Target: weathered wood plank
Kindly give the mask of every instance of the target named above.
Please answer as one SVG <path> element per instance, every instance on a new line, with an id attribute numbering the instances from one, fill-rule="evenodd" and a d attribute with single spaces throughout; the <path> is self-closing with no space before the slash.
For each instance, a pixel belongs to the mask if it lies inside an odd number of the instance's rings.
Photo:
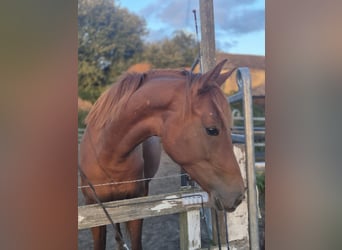
<path id="1" fill-rule="evenodd" d="M 200 210 L 199 209 L 186 212 L 180 214 L 180 250 L 193 250 L 200 249 L 201 247 L 201 238 L 200 217 Z"/>
<path id="2" fill-rule="evenodd" d="M 164 215 L 185 212 L 195 209 L 199 209 L 202 205 L 202 201 L 201 197 L 203 197 L 203 205 L 208 207 L 208 194 L 198 189 L 189 190 L 166 194 L 118 201 L 104 203 L 110 215 L 115 223 L 119 223 L 132 220 L 145 218 Z M 102 209 L 99 205 L 95 204 L 91 205 L 82 206 L 78 208 L 78 229 L 83 229 L 109 224 L 109 222 Z"/>

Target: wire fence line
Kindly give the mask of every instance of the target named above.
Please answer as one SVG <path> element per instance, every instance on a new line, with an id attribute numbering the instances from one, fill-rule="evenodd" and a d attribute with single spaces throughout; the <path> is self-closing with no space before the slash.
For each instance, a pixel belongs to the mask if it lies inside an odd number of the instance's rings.
<path id="1" fill-rule="evenodd" d="M 129 184 L 132 183 L 141 182 L 149 180 L 162 180 L 172 178 L 186 176 L 190 176 L 187 174 L 177 174 L 173 175 L 170 175 L 158 177 L 146 178 L 131 180 L 124 181 L 118 182 L 113 182 L 97 184 L 93 184 L 94 187 L 106 186 L 115 185 Z M 78 189 L 89 188 L 89 185 L 84 185 L 82 186 L 78 186 Z"/>

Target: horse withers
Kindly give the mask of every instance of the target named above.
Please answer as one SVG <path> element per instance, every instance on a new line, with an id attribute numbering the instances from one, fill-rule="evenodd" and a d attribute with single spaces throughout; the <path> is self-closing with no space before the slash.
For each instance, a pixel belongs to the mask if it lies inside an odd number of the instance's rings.
<path id="1" fill-rule="evenodd" d="M 146 196 L 148 192 L 148 181 L 133 181 L 146 178 L 152 178 L 158 170 L 161 151 L 160 141 L 166 153 L 177 163 L 209 194 L 212 205 L 217 208 L 232 212 L 239 205 L 244 197 L 244 185 L 237 161 L 234 155 L 230 132 L 231 117 L 230 109 L 225 96 L 220 87 L 234 70 L 220 75 L 222 67 L 227 60 L 223 60 L 214 69 L 204 74 L 196 74 L 183 70 L 156 70 L 141 74 L 135 73 L 125 74 L 120 80 L 101 95 L 90 112 L 86 119 L 87 127 L 80 145 L 80 165 L 88 180 L 81 178 L 83 186 L 89 181 L 93 184 L 110 183 L 117 185 L 96 186 L 96 193 L 102 202 Z M 132 250 L 142 250 L 141 236 L 142 232 L 142 220 L 127 221 L 127 229 L 130 236 Z M 92 228 L 94 243 L 94 249 L 105 249 L 106 241 L 106 226 Z M 83 188 L 83 192 L 87 204 L 96 203 L 93 194 L 89 188 Z M 119 225 L 117 225 L 116 239 L 122 249 L 121 233 Z"/>

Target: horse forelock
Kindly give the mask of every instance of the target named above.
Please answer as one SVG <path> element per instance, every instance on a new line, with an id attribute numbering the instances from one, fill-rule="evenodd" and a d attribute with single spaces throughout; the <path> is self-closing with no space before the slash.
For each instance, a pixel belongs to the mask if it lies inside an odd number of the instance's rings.
<path id="1" fill-rule="evenodd" d="M 228 129 L 230 128 L 230 124 L 231 118 L 230 109 L 225 96 L 223 92 L 218 85 L 214 85 L 207 93 L 211 96 L 211 99 L 214 106 L 222 122 L 223 129 L 229 130 Z"/>
<path id="2" fill-rule="evenodd" d="M 191 77 L 190 85 L 192 89 L 192 95 L 195 96 L 201 97 L 202 96 L 209 96 L 209 98 L 217 113 L 222 122 L 222 125 L 224 129 L 228 129 L 230 126 L 230 109 L 225 96 L 222 90 L 218 84 L 206 84 L 204 85 L 201 78 L 202 74 L 193 74 Z"/>

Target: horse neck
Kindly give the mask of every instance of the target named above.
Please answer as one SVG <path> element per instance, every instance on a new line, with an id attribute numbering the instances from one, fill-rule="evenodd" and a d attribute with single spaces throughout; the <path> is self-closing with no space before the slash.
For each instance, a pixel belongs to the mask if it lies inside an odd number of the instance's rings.
<path id="1" fill-rule="evenodd" d="M 147 138 L 155 135 L 160 137 L 165 122 L 175 113 L 179 113 L 184 107 L 184 82 L 175 80 L 166 85 L 157 83 L 157 80 L 151 80 L 151 83 L 147 83 L 131 97 L 123 111 L 118 119 L 107 126 L 102 137 L 103 146 L 108 152 L 108 148 L 111 148 L 110 152 L 112 157 L 120 160 L 121 159 L 127 157 L 133 149 Z"/>

